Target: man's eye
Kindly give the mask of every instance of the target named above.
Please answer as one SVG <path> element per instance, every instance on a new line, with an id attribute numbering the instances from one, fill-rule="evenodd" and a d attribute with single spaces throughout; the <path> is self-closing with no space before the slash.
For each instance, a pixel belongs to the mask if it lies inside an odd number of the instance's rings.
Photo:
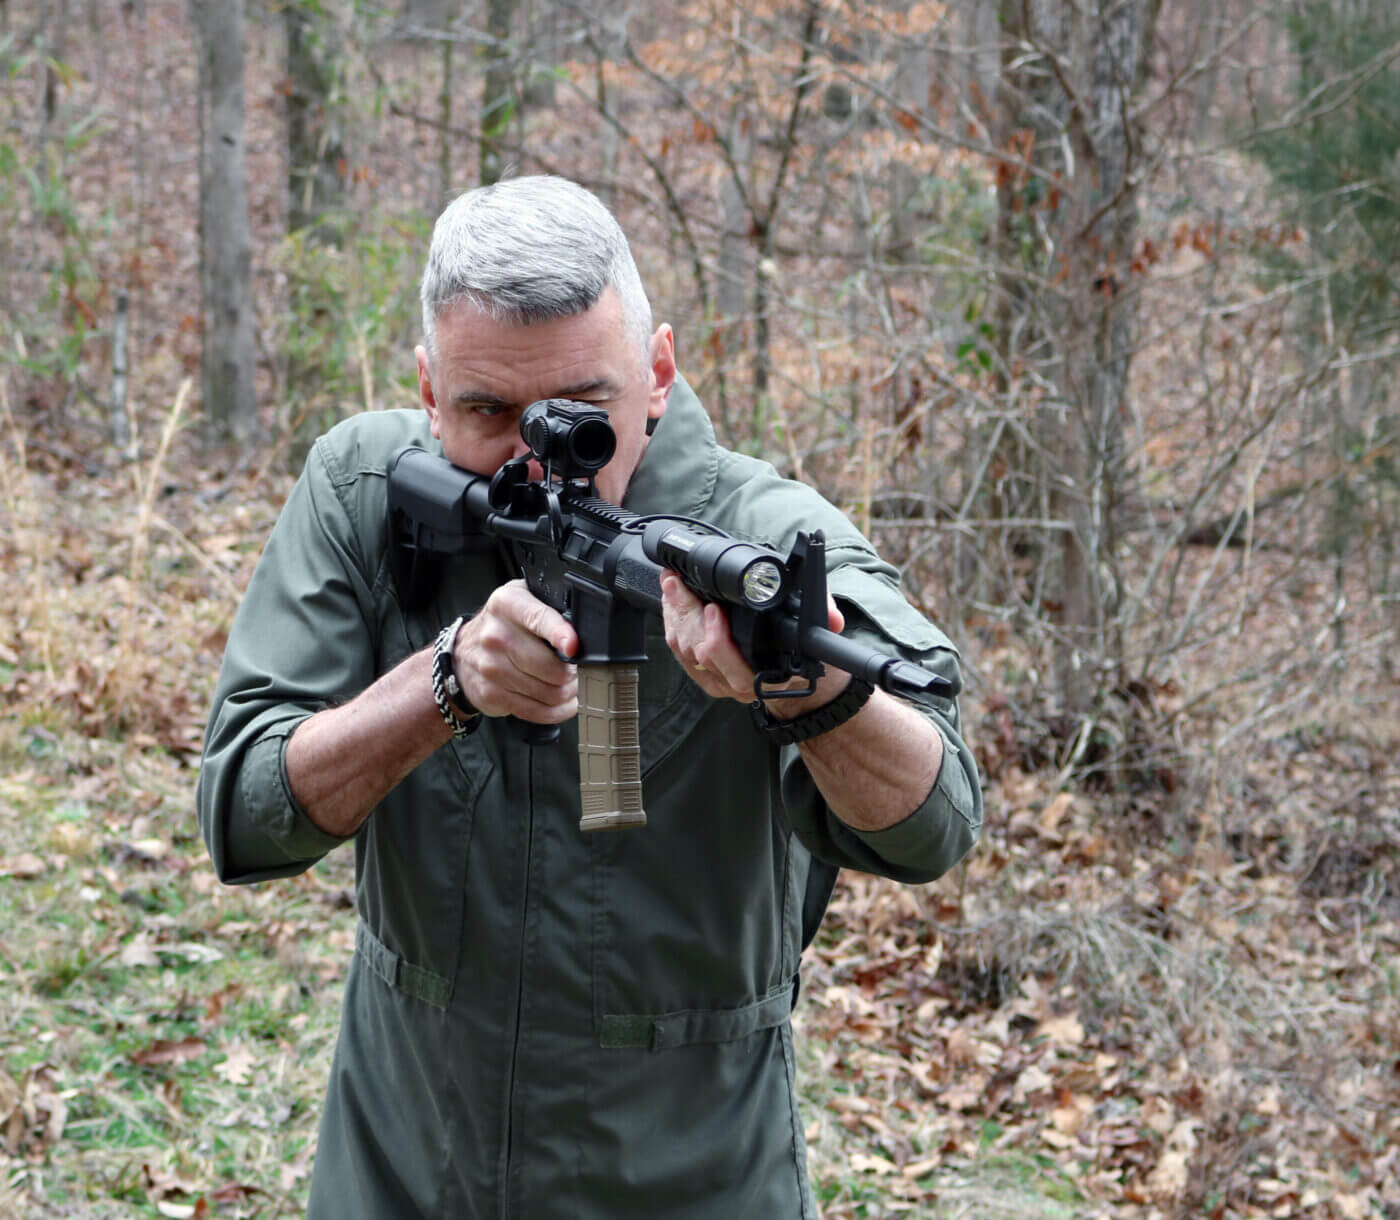
<path id="1" fill-rule="evenodd" d="M 476 415 L 489 418 L 499 416 L 508 409 L 502 404 L 483 402 L 472 404 L 470 408 L 471 412 Z"/>

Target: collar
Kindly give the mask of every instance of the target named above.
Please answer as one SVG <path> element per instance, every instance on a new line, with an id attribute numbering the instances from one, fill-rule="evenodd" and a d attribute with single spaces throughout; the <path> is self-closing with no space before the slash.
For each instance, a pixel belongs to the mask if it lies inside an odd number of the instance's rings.
<path id="1" fill-rule="evenodd" d="M 701 402 L 688 384 L 679 375 L 668 397 L 667 409 L 659 421 L 627 490 L 623 507 L 639 515 L 666 514 L 700 516 L 713 496 L 717 480 L 720 452 L 712 424 Z"/>

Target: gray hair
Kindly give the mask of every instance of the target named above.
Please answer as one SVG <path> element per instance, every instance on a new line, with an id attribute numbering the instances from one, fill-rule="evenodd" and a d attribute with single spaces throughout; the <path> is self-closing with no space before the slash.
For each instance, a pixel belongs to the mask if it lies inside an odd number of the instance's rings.
<path id="1" fill-rule="evenodd" d="M 609 285 L 619 294 L 628 331 L 635 337 L 645 363 L 652 326 L 651 309 L 626 239 L 614 217 L 596 196 L 574 183 L 549 175 L 506 180 L 462 194 L 443 211 L 435 225 L 420 290 L 425 343 L 431 364 L 437 363 L 436 326 L 442 312 L 463 301 L 498 321 L 522 325 L 576 315 L 592 307 Z"/>

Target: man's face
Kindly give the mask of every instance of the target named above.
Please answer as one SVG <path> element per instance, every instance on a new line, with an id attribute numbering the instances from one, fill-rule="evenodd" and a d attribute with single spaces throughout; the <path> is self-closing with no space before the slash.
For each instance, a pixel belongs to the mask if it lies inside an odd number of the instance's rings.
<path id="1" fill-rule="evenodd" d="M 525 325 L 498 322 L 468 304 L 455 305 L 438 316 L 436 362 L 431 368 L 424 347 L 416 348 L 421 399 L 446 456 L 455 464 L 478 474 L 491 475 L 507 460 L 528 451 L 519 431 L 520 414 L 532 403 L 543 398 L 567 398 L 607 408 L 617 439 L 616 454 L 596 478 L 600 497 L 620 504 L 647 444 L 646 422 L 661 417 L 676 374 L 671 328 L 662 325 L 651 338 L 645 359 L 625 323 L 620 297 L 609 287 L 590 310 L 570 317 Z"/>

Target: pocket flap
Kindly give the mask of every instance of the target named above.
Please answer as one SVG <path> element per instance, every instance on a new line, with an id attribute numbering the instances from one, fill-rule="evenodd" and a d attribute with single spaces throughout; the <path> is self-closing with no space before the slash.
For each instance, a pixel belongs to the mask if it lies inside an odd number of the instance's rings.
<path id="1" fill-rule="evenodd" d="M 780 1025 L 791 1014 L 795 992 L 793 985 L 789 983 L 754 1003 L 731 1009 L 689 1010 L 657 1015 L 637 1014 L 604 1014 L 601 1018 L 599 1034 L 600 1046 L 611 1049 L 643 1049 L 658 1051 L 696 1043 L 717 1043 L 737 1040 L 755 1032 Z"/>

